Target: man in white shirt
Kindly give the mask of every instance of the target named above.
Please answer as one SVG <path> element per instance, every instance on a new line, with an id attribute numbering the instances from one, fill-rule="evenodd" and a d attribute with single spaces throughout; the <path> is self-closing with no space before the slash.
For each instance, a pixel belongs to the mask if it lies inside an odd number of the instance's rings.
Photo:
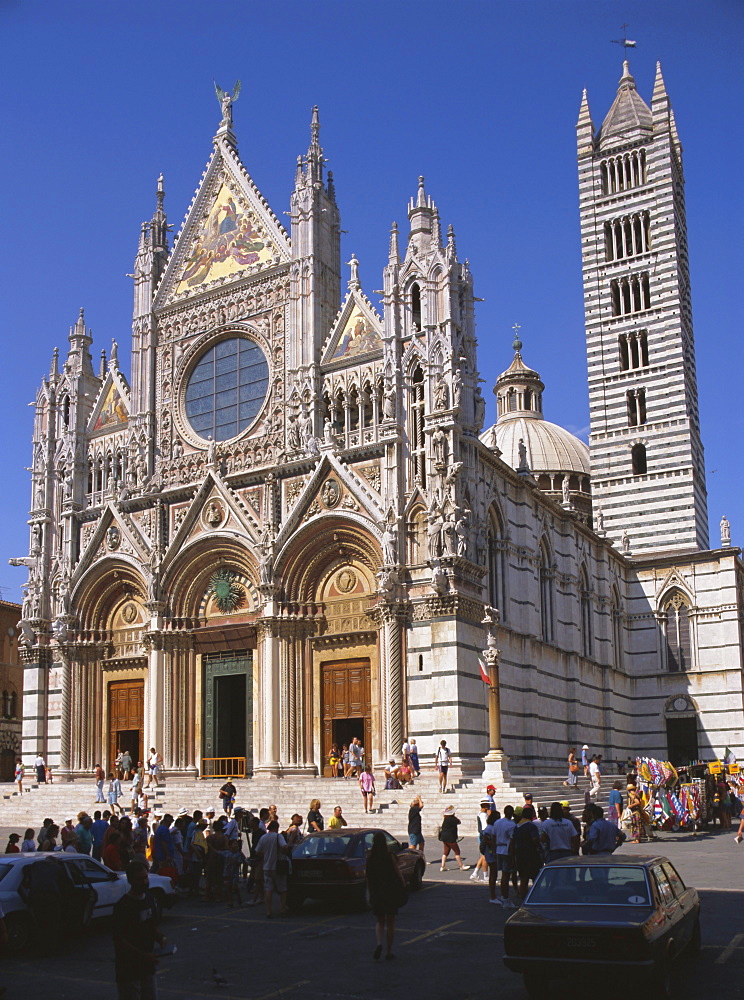
<path id="1" fill-rule="evenodd" d="M 451 763 L 451 753 L 447 745 L 445 740 L 441 740 L 440 745 L 436 753 L 436 763 L 439 779 L 440 792 L 446 792 L 448 775 L 448 770 Z"/>
<path id="2" fill-rule="evenodd" d="M 262 867 L 264 882 L 264 896 L 267 918 L 271 918 L 272 894 L 276 891 L 280 898 L 280 915 L 286 917 L 288 913 L 286 906 L 287 878 L 289 864 L 287 846 L 283 835 L 279 833 L 279 822 L 275 820 L 269 823 L 267 831 L 259 841 L 256 847 L 256 852 L 262 860 Z"/>
<path id="3" fill-rule="evenodd" d="M 593 757 L 589 765 L 589 775 L 591 783 L 591 788 L 589 794 L 591 798 L 595 798 L 599 795 L 601 784 L 601 772 L 600 768 L 601 762 L 601 755 Z"/>
<path id="4" fill-rule="evenodd" d="M 41 753 L 39 753 L 34 762 L 34 766 L 36 773 L 38 784 L 46 783 L 46 765 L 43 757 Z"/>

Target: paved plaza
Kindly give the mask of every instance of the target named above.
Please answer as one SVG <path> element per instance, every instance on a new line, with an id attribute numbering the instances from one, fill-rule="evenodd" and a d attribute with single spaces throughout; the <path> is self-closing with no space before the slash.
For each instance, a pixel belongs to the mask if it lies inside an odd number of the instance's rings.
<path id="1" fill-rule="evenodd" d="M 308 902 L 297 917 L 267 920 L 261 906 L 233 910 L 184 897 L 165 915 L 162 926 L 171 944 L 178 946 L 176 956 L 161 959 L 158 979 L 160 996 L 199 1000 L 206 997 L 303 1000 L 310 996 L 327 1000 L 401 1000 L 422 997 L 433 1000 L 515 1000 L 526 997 L 520 978 L 503 968 L 503 927 L 509 913 L 488 904 L 488 887 L 471 883 L 467 875 L 453 870 L 440 874 L 438 864 L 428 866 L 424 891 L 412 897 L 399 914 L 394 961 L 373 962 L 373 918 L 370 913 L 350 912 Z M 686 881 L 700 887 L 703 911 L 703 951 L 700 959 L 680 965 L 677 996 L 682 1000 L 713 996 L 715 982 L 725 983 L 725 996 L 744 996 L 744 921 L 740 915 L 744 893 L 744 845 L 738 850 L 731 834 L 717 833 L 694 836 L 663 835 L 656 847 L 674 861 Z M 4 960 L 2 977 L 10 998 L 51 994 L 55 999 L 105 996 L 113 992 L 113 949 L 106 921 L 73 943 L 68 954 L 41 958 L 31 955 Z M 465 838 L 461 846 L 469 862 L 475 858 L 475 838 Z M 228 983 L 215 984 L 212 968 Z M 428 857 L 433 860 L 434 843 L 430 841 Z M 649 848 L 623 847 L 623 853 Z M 636 997 L 651 996 L 640 987 Z M 607 982 L 598 983 L 606 993 Z"/>

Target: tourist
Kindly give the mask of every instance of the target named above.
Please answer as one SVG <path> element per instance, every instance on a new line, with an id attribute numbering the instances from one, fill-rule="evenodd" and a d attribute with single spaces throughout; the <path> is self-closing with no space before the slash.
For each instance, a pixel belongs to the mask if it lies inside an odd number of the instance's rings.
<path id="1" fill-rule="evenodd" d="M 105 773 L 100 763 L 97 763 L 94 770 L 96 789 L 96 796 L 95 803 L 105 803 L 106 800 L 103 792 L 105 777 Z"/>
<path id="2" fill-rule="evenodd" d="M 366 876 L 371 908 L 375 916 L 376 924 L 375 930 L 376 942 L 373 958 L 377 960 L 381 957 L 384 937 L 386 946 L 386 959 L 390 960 L 395 957 L 392 951 L 397 910 L 407 901 L 407 894 L 403 878 L 399 870 L 396 857 L 388 849 L 384 832 L 377 831 L 373 834 L 372 843 L 366 862 Z"/>
<path id="3" fill-rule="evenodd" d="M 425 843 L 422 831 L 422 821 L 421 812 L 424 806 L 422 798 L 417 794 L 412 800 L 409 808 L 408 819 L 408 831 L 409 847 L 424 852 Z"/>
<path id="4" fill-rule="evenodd" d="M 574 827 L 577 835 L 581 836 L 581 824 L 579 819 L 572 814 L 570 804 L 567 799 L 560 802 L 563 814 L 563 818 L 568 819 Z M 540 818 L 542 823 L 548 818 L 548 810 L 541 806 L 541 814 Z M 541 815 L 544 810 L 545 816 Z"/>
<path id="5" fill-rule="evenodd" d="M 439 789 L 441 793 L 446 792 L 448 771 L 451 764 L 451 753 L 446 743 L 446 740 L 441 740 L 440 745 L 436 753 L 435 762 L 439 777 Z"/>
<path id="6" fill-rule="evenodd" d="M 147 771 L 146 780 L 143 787 L 148 787 L 154 782 L 155 786 L 159 787 L 159 781 L 158 776 L 163 760 L 159 752 L 153 747 L 151 747 L 147 761 Z"/>
<path id="7" fill-rule="evenodd" d="M 223 888 L 224 862 L 224 853 L 229 850 L 229 842 L 224 833 L 224 820 L 220 818 L 215 821 L 212 833 L 207 838 L 207 853 L 205 870 L 206 874 L 206 901 L 221 901 Z"/>
<path id="8" fill-rule="evenodd" d="M 589 765 L 589 775 L 591 783 L 591 787 L 589 793 L 589 797 L 593 799 L 599 795 L 601 786 L 601 767 L 602 755 L 594 755 Z"/>
<path id="9" fill-rule="evenodd" d="M 25 768 L 21 757 L 17 757 L 14 774 L 14 780 L 17 784 L 19 792 L 22 796 L 23 790 L 23 781 Z"/>
<path id="10" fill-rule="evenodd" d="M 581 765 L 583 769 L 583 773 L 585 777 L 589 778 L 589 761 L 587 753 L 589 749 L 588 745 L 584 744 L 581 751 Z"/>
<path id="11" fill-rule="evenodd" d="M 354 777 L 358 778 L 361 774 L 363 766 L 364 749 L 359 741 L 358 737 L 354 737 L 349 747 L 349 762 L 350 766 L 349 773 L 349 777 Z"/>
<path id="12" fill-rule="evenodd" d="M 329 822 L 329 829 L 338 829 L 348 826 L 347 822 L 342 814 L 342 807 L 337 805 L 334 809 L 334 813 Z"/>
<path id="13" fill-rule="evenodd" d="M 321 803 L 320 799 L 313 799 L 310 803 L 309 811 L 307 815 L 307 832 L 310 833 L 314 831 L 321 832 L 324 828 L 324 820 L 322 814 L 320 813 Z"/>
<path id="14" fill-rule="evenodd" d="M 46 764 L 40 751 L 34 761 L 35 772 L 38 784 L 46 783 Z"/>
<path id="15" fill-rule="evenodd" d="M 418 748 L 416 743 L 416 739 L 411 738 L 410 743 L 410 749 L 411 763 L 416 777 L 420 777 L 420 768 L 418 752 Z"/>
<path id="16" fill-rule="evenodd" d="M 25 831 L 20 853 L 36 853 L 36 842 L 34 838 L 34 830 L 30 828 Z"/>
<path id="17" fill-rule="evenodd" d="M 256 853 L 262 860 L 264 887 L 264 898 L 267 919 L 272 917 L 272 899 L 275 891 L 279 896 L 280 902 L 280 916 L 285 917 L 289 914 L 286 905 L 287 877 L 289 869 L 288 849 L 285 839 L 279 832 L 279 823 L 275 820 L 270 822 L 267 832 L 263 835 L 256 848 Z"/>
<path id="18" fill-rule="evenodd" d="M 21 853 L 18 844 L 19 840 L 21 839 L 19 834 L 15 833 L 11 833 L 8 839 L 8 843 L 5 850 L 5 854 L 10 854 Z"/>
<path id="19" fill-rule="evenodd" d="M 237 792 L 236 786 L 234 785 L 232 777 L 229 777 L 224 785 L 219 789 L 219 796 L 221 800 L 223 809 L 227 816 L 229 817 L 233 808 L 235 799 Z"/>
<path id="20" fill-rule="evenodd" d="M 619 830 L 617 825 L 604 819 L 604 810 L 594 803 L 590 808 L 592 812 L 592 821 L 582 846 L 585 854 L 597 855 L 602 854 L 612 854 L 626 839 L 625 834 Z"/>
<path id="21" fill-rule="evenodd" d="M 82 854 L 91 855 L 93 843 L 92 832 L 92 828 L 93 822 L 91 818 L 85 811 L 78 814 L 78 822 L 75 828 L 77 852 Z"/>
<path id="22" fill-rule="evenodd" d="M 409 784 L 413 784 L 414 774 L 411 762 L 410 755 L 406 755 L 403 760 L 398 771 L 398 776 L 401 787 Z"/>
<path id="23" fill-rule="evenodd" d="M 92 842 L 92 857 L 96 860 L 100 861 L 102 857 L 103 843 L 104 837 L 109 827 L 107 820 L 101 818 L 101 810 L 95 810 L 93 820 L 90 831 Z"/>
<path id="24" fill-rule="evenodd" d="M 616 781 L 613 785 L 608 797 L 608 807 L 607 820 L 612 823 L 618 828 L 623 811 L 623 800 L 621 792 L 622 786 L 622 781 Z"/>
<path id="25" fill-rule="evenodd" d="M 165 946 L 166 939 L 157 928 L 157 907 L 149 890 L 149 877 L 146 864 L 136 860 L 129 863 L 125 872 L 130 889 L 113 907 L 113 937 L 115 949 L 115 974 L 120 1000 L 132 998 L 155 998 L 157 994 L 155 976 L 158 960 L 153 954 L 154 943 Z"/>
<path id="26" fill-rule="evenodd" d="M 341 761 L 344 779 L 348 779 L 350 776 L 351 766 L 349 745 L 343 744 L 341 755 Z"/>
<path id="27" fill-rule="evenodd" d="M 473 871 L 470 877 L 470 881 L 481 882 L 489 882 L 488 869 L 488 863 L 485 856 L 484 834 L 488 821 L 489 816 L 492 811 L 491 802 L 488 798 L 483 798 L 480 804 L 480 810 L 476 818 L 478 839 L 479 858 Z"/>
<path id="28" fill-rule="evenodd" d="M 444 810 L 438 838 L 442 844 L 442 851 L 441 872 L 446 871 L 446 862 L 451 850 L 461 871 L 470 870 L 471 865 L 464 865 L 461 856 L 458 841 L 458 827 L 461 821 L 455 814 L 455 805 L 450 805 Z"/>
<path id="29" fill-rule="evenodd" d="M 110 869 L 114 871 L 124 871 L 124 863 L 120 849 L 121 836 L 117 828 L 109 831 L 106 845 L 103 850 L 102 859 L 103 863 Z"/>
<path id="30" fill-rule="evenodd" d="M 152 858 L 152 869 L 155 874 L 162 868 L 176 869 L 175 850 L 171 830 L 171 826 L 173 822 L 173 816 L 169 813 L 165 813 L 159 823 L 153 837 Z"/>
<path id="31" fill-rule="evenodd" d="M 70 853 L 77 853 L 77 835 L 73 826 L 74 821 L 73 817 L 69 817 L 65 820 L 65 824 L 60 831 L 61 846 L 63 851 Z"/>
<path id="32" fill-rule="evenodd" d="M 512 880 L 516 893 L 517 889 L 517 873 L 512 862 L 511 843 L 516 827 L 514 819 L 515 809 L 510 805 L 506 805 L 504 809 L 503 817 L 489 824 L 492 828 L 492 835 L 495 841 L 496 865 L 496 873 L 501 872 L 501 897 L 497 901 L 506 909 L 515 908 L 509 897 L 509 884 Z M 491 870 L 491 862 L 489 859 L 489 883 L 491 887 L 491 898 L 495 900 L 495 881 L 492 877 Z"/>
<path id="33" fill-rule="evenodd" d="M 48 829 L 53 825 L 53 821 L 50 817 L 43 820 L 42 826 L 37 837 L 37 843 L 40 851 L 42 843 L 46 840 Z"/>
<path id="34" fill-rule="evenodd" d="M 333 743 L 329 755 L 329 765 L 332 778 L 338 778 L 338 769 L 341 756 L 340 752 L 336 743 Z"/>
<path id="35" fill-rule="evenodd" d="M 568 752 L 568 757 L 567 761 L 568 767 L 568 772 L 566 780 L 563 782 L 564 786 L 576 787 L 577 783 L 577 778 L 579 769 L 579 765 L 576 756 L 576 747 L 571 747 Z"/>
<path id="36" fill-rule="evenodd" d="M 398 777 L 399 772 L 394 760 L 392 759 L 384 766 L 385 784 L 385 790 L 399 790 L 401 786 Z"/>
<path id="37" fill-rule="evenodd" d="M 300 814 L 296 813 L 291 816 L 290 825 L 284 833 L 285 840 L 290 850 L 302 841 L 302 818 Z"/>
<path id="38" fill-rule="evenodd" d="M 241 848 L 241 840 L 232 838 L 229 842 L 229 850 L 223 854 L 223 889 L 225 894 L 227 906 L 232 909 L 235 901 L 239 907 L 241 904 L 241 900 L 239 888 L 239 878 L 241 869 L 246 860 Z"/>
<path id="39" fill-rule="evenodd" d="M 111 808 L 113 814 L 116 814 L 117 808 L 120 812 L 124 811 L 118 805 L 118 801 L 122 794 L 121 784 L 119 778 L 115 776 L 113 772 L 109 772 L 108 778 L 109 782 L 108 793 L 108 804 Z"/>
<path id="40" fill-rule="evenodd" d="M 120 769 L 119 778 L 122 780 L 127 780 L 130 776 L 132 768 L 132 760 L 131 755 L 128 750 L 124 750 L 121 755 L 121 758 L 119 764 Z"/>
<path id="41" fill-rule="evenodd" d="M 546 863 L 565 857 L 577 855 L 579 847 L 579 836 L 573 823 L 564 817 L 563 808 L 560 802 L 552 802 L 550 809 L 549 818 L 542 823 L 540 833 L 540 838 L 546 850 Z"/>
<path id="42" fill-rule="evenodd" d="M 534 822 L 536 816 L 534 806 L 526 805 L 523 809 L 521 820 L 514 829 L 510 845 L 511 858 L 519 878 L 518 894 L 522 901 L 526 897 L 529 882 L 534 880 L 543 865 L 543 858 L 540 838 L 541 832 Z"/>

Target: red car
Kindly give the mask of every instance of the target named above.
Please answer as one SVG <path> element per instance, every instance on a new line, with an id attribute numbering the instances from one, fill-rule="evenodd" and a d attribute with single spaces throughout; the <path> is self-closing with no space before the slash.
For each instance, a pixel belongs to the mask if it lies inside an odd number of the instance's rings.
<path id="1" fill-rule="evenodd" d="M 291 852 L 291 871 L 288 882 L 288 902 L 291 908 L 300 907 L 306 898 L 328 899 L 346 905 L 355 905 L 365 908 L 369 905 L 366 880 L 366 856 L 377 829 L 343 829 L 309 833 Z M 401 843 L 389 833 L 383 831 L 389 850 L 396 855 L 400 871 L 410 892 L 420 889 L 426 868 L 425 858 L 421 851 Z"/>

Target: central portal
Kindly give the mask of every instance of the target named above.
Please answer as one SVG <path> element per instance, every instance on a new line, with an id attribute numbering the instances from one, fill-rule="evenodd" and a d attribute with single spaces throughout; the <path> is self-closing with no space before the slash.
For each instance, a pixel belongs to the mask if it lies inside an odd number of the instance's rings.
<path id="1" fill-rule="evenodd" d="M 144 712 L 144 680 L 127 680 L 108 683 L 108 716 L 109 722 L 108 761 L 104 762 L 106 771 L 113 771 L 116 757 L 119 751 L 128 751 L 134 767 L 139 760 L 143 760 Z"/>
<path id="2" fill-rule="evenodd" d="M 253 673 L 252 650 L 242 652 L 228 652 L 204 655 L 203 659 L 204 671 L 204 734 L 202 768 L 203 776 L 243 777 L 253 771 Z"/>
<path id="3" fill-rule="evenodd" d="M 321 663 L 322 685 L 322 746 L 323 774 L 330 774 L 328 760 L 333 742 L 338 745 L 339 750 L 356 736 L 360 739 L 365 749 L 365 764 L 373 763 L 372 740 L 371 673 L 370 659 L 355 659 L 326 661 Z"/>

